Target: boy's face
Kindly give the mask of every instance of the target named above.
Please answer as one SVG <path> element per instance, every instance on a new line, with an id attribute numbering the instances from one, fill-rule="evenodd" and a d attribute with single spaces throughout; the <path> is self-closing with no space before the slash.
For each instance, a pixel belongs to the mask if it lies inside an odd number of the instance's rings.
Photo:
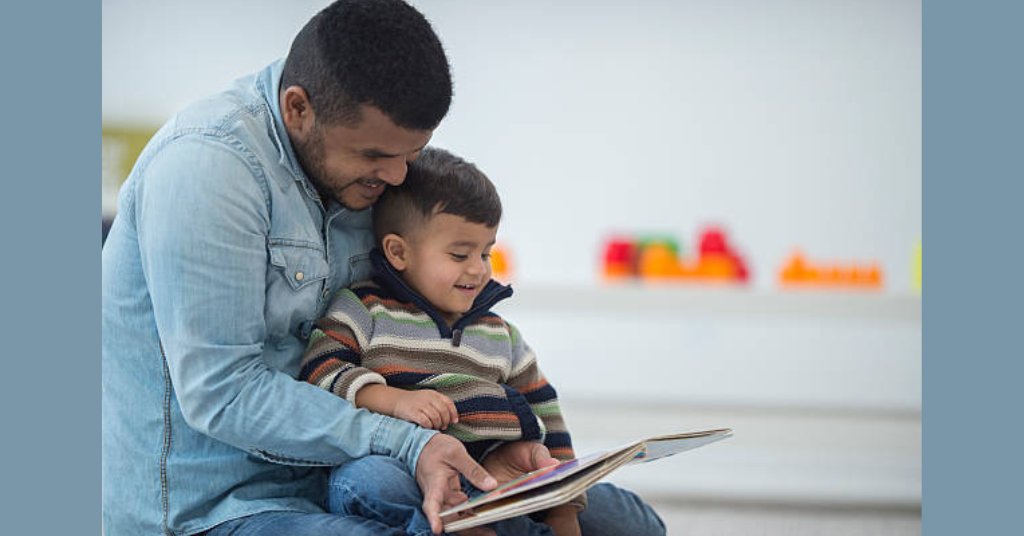
<path id="1" fill-rule="evenodd" d="M 437 214 L 430 218 L 425 226 L 412 233 L 406 243 L 408 249 L 402 274 L 403 279 L 443 314 L 453 318 L 468 312 L 474 301 L 491 277 L 490 251 L 495 242 L 497 228 L 469 222 L 462 217 L 449 214 Z"/>

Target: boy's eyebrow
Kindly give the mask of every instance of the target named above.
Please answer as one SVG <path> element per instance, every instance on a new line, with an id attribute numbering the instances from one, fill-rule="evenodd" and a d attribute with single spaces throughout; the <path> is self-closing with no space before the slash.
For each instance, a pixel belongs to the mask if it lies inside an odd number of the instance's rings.
<path id="1" fill-rule="evenodd" d="M 456 241 L 448 245 L 451 247 L 474 247 L 478 244 L 473 241 L 462 240 L 464 241 Z M 491 240 L 485 245 L 489 246 L 493 246 L 496 242 L 495 240 Z"/>

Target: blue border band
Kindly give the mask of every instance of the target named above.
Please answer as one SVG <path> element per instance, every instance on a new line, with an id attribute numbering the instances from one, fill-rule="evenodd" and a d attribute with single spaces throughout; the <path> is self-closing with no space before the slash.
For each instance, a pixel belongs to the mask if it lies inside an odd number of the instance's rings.
<path id="1" fill-rule="evenodd" d="M 955 2 L 924 2 L 923 177 L 927 275 L 923 297 L 924 443 L 923 533 L 928 535 L 1005 534 L 1020 532 L 1021 491 L 1024 445 L 1021 413 L 1024 387 L 1024 353 L 1020 339 L 1024 326 L 1024 286 L 1019 271 L 1024 265 L 1020 233 L 1024 228 L 1024 171 L 1021 164 L 1024 151 L 1024 70 L 1022 66 L 1024 3 L 1009 1 Z"/>
<path id="2" fill-rule="evenodd" d="M 3 410 L 4 508 L 4 534 L 96 534 L 100 532 L 100 383 L 100 201 L 101 3 L 91 1 L 64 2 L 12 2 L 5 5 L 0 21 L 0 47 L 3 51 L 3 133 L 2 222 L 4 234 L 4 311 L 0 406 Z"/>

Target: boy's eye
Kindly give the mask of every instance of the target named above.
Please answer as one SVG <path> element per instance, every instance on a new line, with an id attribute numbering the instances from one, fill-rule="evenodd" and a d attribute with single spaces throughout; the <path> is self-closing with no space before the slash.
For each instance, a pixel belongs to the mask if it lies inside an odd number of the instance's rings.
<path id="1" fill-rule="evenodd" d="M 450 256 L 454 259 L 458 261 L 463 261 L 468 259 L 468 255 L 455 253 L 450 253 Z"/>
<path id="2" fill-rule="evenodd" d="M 482 259 L 485 261 L 489 261 L 491 257 L 491 254 L 489 253 L 486 253 L 482 254 Z"/>

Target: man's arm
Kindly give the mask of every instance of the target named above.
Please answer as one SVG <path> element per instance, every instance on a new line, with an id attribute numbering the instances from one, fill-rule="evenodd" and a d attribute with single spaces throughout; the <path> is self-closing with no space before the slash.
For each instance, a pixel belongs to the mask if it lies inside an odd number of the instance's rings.
<path id="1" fill-rule="evenodd" d="M 419 453 L 433 433 L 385 416 L 359 411 L 339 398 L 270 367 L 263 361 L 263 342 L 266 338 L 265 303 L 267 267 L 267 239 L 270 227 L 266 188 L 273 187 L 252 156 L 209 136 L 191 135 L 170 142 L 145 166 L 135 193 L 134 206 L 144 273 L 147 281 L 163 352 L 181 412 L 189 426 L 205 434 L 277 462 L 334 465 L 369 454 L 382 454 L 402 459 L 413 473 Z M 213 171 L 202 176 L 196 170 Z"/>

